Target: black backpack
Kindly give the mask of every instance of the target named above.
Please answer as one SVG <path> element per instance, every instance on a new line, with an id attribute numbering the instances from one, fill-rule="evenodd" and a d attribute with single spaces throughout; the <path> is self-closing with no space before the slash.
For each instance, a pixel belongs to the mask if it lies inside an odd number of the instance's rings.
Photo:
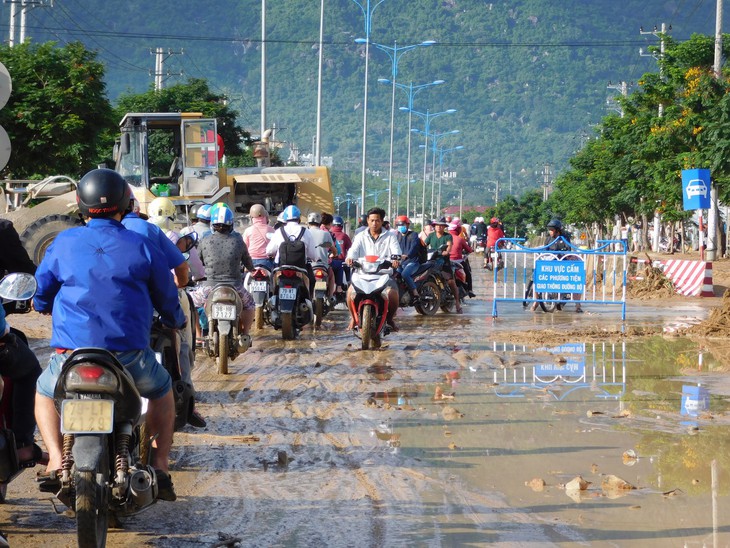
<path id="1" fill-rule="evenodd" d="M 279 265 L 283 265 L 296 266 L 302 268 L 306 268 L 306 247 L 303 241 L 301 241 L 306 229 L 303 226 L 298 236 L 292 240 L 282 226 L 280 230 L 284 239 L 279 248 Z"/>

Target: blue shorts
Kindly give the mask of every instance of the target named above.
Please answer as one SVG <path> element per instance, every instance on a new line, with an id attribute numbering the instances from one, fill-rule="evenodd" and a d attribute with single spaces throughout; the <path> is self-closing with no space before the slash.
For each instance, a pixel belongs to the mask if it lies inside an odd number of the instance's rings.
<path id="1" fill-rule="evenodd" d="M 114 353 L 117 359 L 126 369 L 130 373 L 141 396 L 153 400 L 163 397 L 171 388 L 171 379 L 169 374 L 156 359 L 154 351 L 149 347 L 145 349 Z M 38 378 L 36 385 L 37 393 L 53 399 L 56 384 L 63 364 L 67 358 L 68 354 L 60 354 L 53 352 L 47 367 Z"/>

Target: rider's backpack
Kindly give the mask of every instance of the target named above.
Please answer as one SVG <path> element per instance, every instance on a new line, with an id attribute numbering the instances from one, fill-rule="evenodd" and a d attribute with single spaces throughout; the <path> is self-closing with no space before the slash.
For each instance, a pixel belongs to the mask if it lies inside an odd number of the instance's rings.
<path id="1" fill-rule="evenodd" d="M 306 247 L 303 241 L 301 241 L 306 229 L 302 226 L 300 234 L 295 238 L 288 235 L 282 226 L 280 229 L 284 240 L 279 247 L 279 264 L 282 265 L 296 266 L 302 268 L 306 268 Z"/>

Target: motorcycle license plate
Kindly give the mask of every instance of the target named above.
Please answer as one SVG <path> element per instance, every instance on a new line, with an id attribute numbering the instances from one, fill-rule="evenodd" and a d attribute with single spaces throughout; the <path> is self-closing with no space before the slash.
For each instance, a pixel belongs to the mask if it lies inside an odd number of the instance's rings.
<path id="1" fill-rule="evenodd" d="M 278 298 L 285 300 L 296 300 L 296 288 L 279 288 Z"/>
<path id="2" fill-rule="evenodd" d="M 212 319 L 219 320 L 236 320 L 236 305 L 231 305 L 219 303 L 214 303 L 211 308 L 211 315 Z"/>
<path id="3" fill-rule="evenodd" d="M 61 433 L 68 434 L 112 433 L 113 428 L 114 403 L 112 400 L 100 399 L 75 399 L 62 401 L 61 416 Z"/>
<path id="4" fill-rule="evenodd" d="M 315 290 L 326 290 L 327 286 L 327 282 L 323 281 L 316 281 L 315 284 Z"/>
<path id="5" fill-rule="evenodd" d="M 250 284 L 250 291 L 253 292 L 267 292 L 268 290 L 267 283 L 264 281 L 255 281 Z"/>

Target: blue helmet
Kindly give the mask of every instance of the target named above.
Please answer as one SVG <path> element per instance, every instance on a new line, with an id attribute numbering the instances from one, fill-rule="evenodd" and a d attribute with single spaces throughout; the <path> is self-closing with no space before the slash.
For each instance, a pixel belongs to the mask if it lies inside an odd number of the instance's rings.
<path id="1" fill-rule="evenodd" d="M 211 221 L 211 216 L 210 212 L 212 208 L 212 206 L 208 204 L 203 204 L 197 209 L 196 214 L 198 220 L 207 221 Z"/>
<path id="2" fill-rule="evenodd" d="M 333 218 L 332 225 L 337 226 L 342 226 L 344 225 L 344 221 L 342 217 L 340 216 L 334 216 Z"/>
<path id="3" fill-rule="evenodd" d="M 295 205 L 291 205 L 286 207 L 286 209 L 282 212 L 281 216 L 283 221 L 287 222 L 295 220 L 299 221 L 301 218 L 301 213 L 298 207 L 294 206 Z"/>
<path id="4" fill-rule="evenodd" d="M 234 218 L 233 213 L 227 205 L 223 203 L 216 203 L 210 210 L 210 217 L 211 225 L 221 224 L 229 226 L 233 226 L 233 220 Z"/>

